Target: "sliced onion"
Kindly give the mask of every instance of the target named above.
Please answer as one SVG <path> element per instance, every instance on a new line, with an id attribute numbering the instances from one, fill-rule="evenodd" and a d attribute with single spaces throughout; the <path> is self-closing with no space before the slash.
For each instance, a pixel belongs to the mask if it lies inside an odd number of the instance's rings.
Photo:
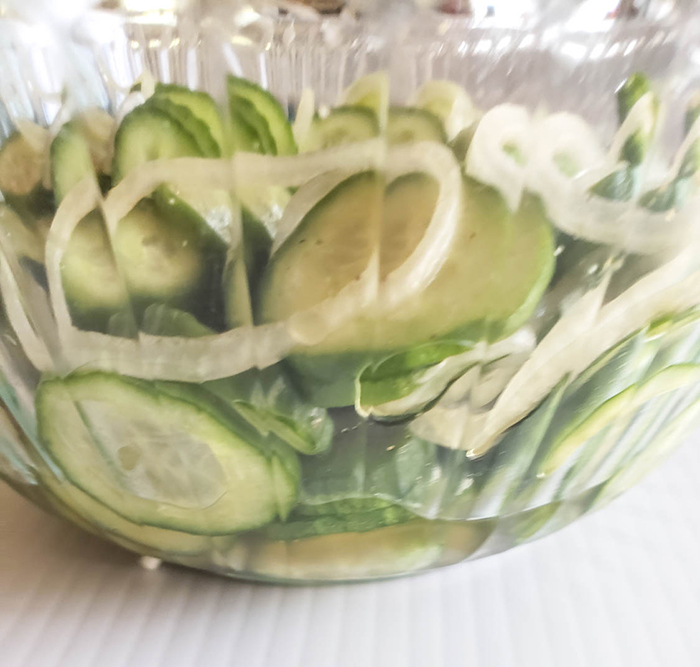
<path id="1" fill-rule="evenodd" d="M 370 108 L 376 113 L 381 133 L 385 132 L 388 119 L 390 79 L 385 71 L 377 71 L 358 78 L 340 94 L 338 106 L 359 104 Z M 366 98 L 376 96 L 376 105 L 372 106 L 365 103 Z"/>
<path id="2" fill-rule="evenodd" d="M 652 99 L 645 96 L 635 105 L 616 135 L 611 149 L 605 155 L 592 128 L 581 118 L 573 114 L 555 114 L 544 119 L 539 125 L 536 143 L 528 169 L 528 186 L 542 197 L 549 217 L 556 227 L 570 235 L 590 241 L 620 248 L 628 252 L 643 254 L 657 254 L 677 251 L 686 244 L 694 232 L 692 223 L 697 207 L 689 204 L 684 210 L 655 213 L 629 202 L 607 200 L 590 193 L 590 187 L 616 169 L 623 168 L 627 165 L 617 161 L 622 146 L 627 138 L 642 125 L 653 118 Z M 697 128 L 685 140 L 675 159 L 668 182 L 674 178 L 680 168 L 686 151 L 700 134 L 700 123 Z M 571 155 L 580 168 L 580 173 L 573 177 L 565 175 L 555 161 L 557 154 Z"/>
<path id="3" fill-rule="evenodd" d="M 192 157 L 185 157 L 165 160 L 156 160 L 142 164 L 131 170 L 109 193 L 101 207 L 109 229 L 113 232 L 120 220 L 124 217 L 145 197 L 150 196 L 157 187 L 164 183 L 190 188 L 200 188 L 230 190 L 232 185 L 232 164 L 230 160 Z"/>
<path id="4" fill-rule="evenodd" d="M 601 308 L 602 297 L 600 286 L 583 296 L 576 306 L 572 307 L 543 340 L 506 388 L 484 421 L 481 430 L 463 441 L 461 445 L 472 456 L 481 456 L 493 445 L 498 435 L 524 417 L 567 375 L 575 377 L 606 351 L 634 332 L 643 328 L 656 318 L 670 313 L 681 312 L 700 303 L 700 269 L 688 274 L 688 270 L 696 266 L 695 250 L 691 248 L 640 280 L 618 297 Z"/>
<path id="5" fill-rule="evenodd" d="M 302 147 L 312 126 L 315 112 L 315 98 L 313 88 L 305 88 L 302 92 L 297 108 L 292 130 L 297 146 Z"/>
<path id="6" fill-rule="evenodd" d="M 466 171 L 468 175 L 499 190 L 512 212 L 518 209 L 526 179 L 526 166 L 519 163 L 505 152 L 504 146 L 510 143 L 514 144 L 522 154 L 526 162 L 530 153 L 533 131 L 530 115 L 525 107 L 511 104 L 503 104 L 494 107 L 484 114 L 477 127 L 466 157 Z"/>
<path id="7" fill-rule="evenodd" d="M 396 269 L 384 278 L 380 287 L 379 298 L 382 309 L 391 309 L 405 299 L 422 290 L 435 277 L 451 250 L 452 242 L 463 213 L 463 186 L 461 170 L 451 150 L 444 145 L 433 142 L 421 142 L 416 144 L 391 148 L 387 156 L 387 176 L 391 180 L 403 174 L 417 171 L 426 173 L 435 178 L 439 185 L 439 194 L 432 217 L 421 239 L 409 257 Z"/>
<path id="8" fill-rule="evenodd" d="M 292 156 L 272 156 L 237 152 L 233 158 L 233 188 L 243 188 L 269 186 L 300 187 L 310 180 L 329 171 L 340 169 L 350 173 L 373 169 L 382 169 L 386 161 L 386 145 L 382 139 L 378 138 L 362 142 L 358 142 L 321 151 Z"/>
<path id="9" fill-rule="evenodd" d="M 611 164 L 619 161 L 621 152 L 627 139 L 640 130 L 647 136 L 651 136 L 655 125 L 654 96 L 653 92 L 649 92 L 644 95 L 633 105 L 624 121 L 620 126 L 614 137 L 610 150 L 608 154 L 608 159 Z"/>

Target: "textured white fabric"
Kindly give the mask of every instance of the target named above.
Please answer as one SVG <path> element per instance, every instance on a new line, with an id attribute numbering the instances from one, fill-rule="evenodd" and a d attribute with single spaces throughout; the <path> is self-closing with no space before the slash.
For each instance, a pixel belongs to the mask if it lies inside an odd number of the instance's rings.
<path id="1" fill-rule="evenodd" d="M 4 667 L 389 667 L 658 667 L 696 667 L 700 662 L 700 432 L 643 483 L 606 508 L 541 541 L 493 557 L 414 577 L 373 584 L 294 588 L 245 584 L 167 566 L 153 572 L 139 568 L 136 557 L 88 536 L 40 512 L 4 486 L 0 486 L 0 664 Z"/>

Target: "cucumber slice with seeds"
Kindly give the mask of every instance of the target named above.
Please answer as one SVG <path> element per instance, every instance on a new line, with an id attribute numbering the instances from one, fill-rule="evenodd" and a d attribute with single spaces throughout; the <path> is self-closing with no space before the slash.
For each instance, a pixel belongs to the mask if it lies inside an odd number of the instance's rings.
<path id="1" fill-rule="evenodd" d="M 68 479 L 83 491 L 130 521 L 197 534 L 221 534 L 258 527 L 271 521 L 293 502 L 293 493 L 289 493 L 284 506 L 279 505 L 282 495 L 276 486 L 275 475 L 288 475 L 286 466 L 278 466 L 274 473 L 270 453 L 255 447 L 247 433 L 241 436 L 212 413 L 189 401 L 157 390 L 150 384 L 101 373 L 89 373 L 68 378 L 44 381 L 40 387 L 36 402 L 42 440 Z M 288 479 L 288 487 L 294 489 L 294 479 Z"/>

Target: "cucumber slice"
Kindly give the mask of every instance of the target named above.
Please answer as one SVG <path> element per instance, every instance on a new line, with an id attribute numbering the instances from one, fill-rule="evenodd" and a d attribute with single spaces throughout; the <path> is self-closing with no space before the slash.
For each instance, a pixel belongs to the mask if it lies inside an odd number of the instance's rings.
<path id="1" fill-rule="evenodd" d="M 304 403 L 290 385 L 282 369 L 278 365 L 262 370 L 252 370 L 231 378 L 206 383 L 202 386 L 229 405 L 264 437 L 271 433 L 300 453 L 310 455 L 317 454 L 328 449 L 332 443 L 334 429 L 333 424 L 325 410 Z"/>
<path id="2" fill-rule="evenodd" d="M 435 141 L 441 143 L 447 143 L 447 137 L 440 119 L 425 109 L 392 107 L 389 111 L 388 117 L 387 138 L 389 144 L 411 143 L 421 141 Z"/>
<path id="3" fill-rule="evenodd" d="M 378 510 L 387 509 L 392 506 L 392 502 L 371 496 L 366 498 L 349 498 L 328 502 L 316 504 L 300 504 L 295 507 L 293 511 L 293 516 L 298 519 L 303 517 L 308 518 L 314 518 L 326 516 L 334 516 L 357 515 L 370 513 Z"/>
<path id="4" fill-rule="evenodd" d="M 53 194 L 44 187 L 44 177 L 47 170 L 47 152 L 39 149 L 37 142 L 31 141 L 22 133 L 17 132 L 11 135 L 0 148 L 0 192 L 5 200 L 26 223 L 33 226 L 39 231 L 42 224 L 55 211 Z M 33 125 L 31 126 L 41 132 L 47 132 L 43 129 Z"/>
<path id="5" fill-rule="evenodd" d="M 129 311 L 130 306 L 129 295 L 118 269 L 109 240 L 106 228 L 99 213 L 94 212 L 83 218 L 73 232 L 61 263 L 61 278 L 71 318 L 75 326 L 86 330 L 105 331 L 109 320 L 115 314 Z"/>
<path id="6" fill-rule="evenodd" d="M 528 472 L 558 410 L 567 384 L 566 377 L 531 414 L 505 434 L 502 440 L 488 456 L 488 470 L 476 503 L 475 513 L 481 516 L 496 516 L 502 513 L 508 513 L 508 508 L 513 499 L 519 497 Z"/>
<path id="7" fill-rule="evenodd" d="M 191 219 L 170 217 L 166 219 L 151 201 L 144 200 L 120 221 L 112 240 L 116 260 L 136 310 L 141 311 L 153 303 L 166 303 L 202 315 L 205 321 L 221 313 L 221 274 L 225 257 L 220 242 L 212 243 L 213 233 L 207 226 L 193 225 Z"/>
<path id="8" fill-rule="evenodd" d="M 51 144 L 50 154 L 51 164 L 51 177 L 54 194 L 57 205 L 61 202 L 70 189 L 88 176 L 96 176 L 89 145 L 78 122 L 72 121 L 63 125 Z"/>
<path id="9" fill-rule="evenodd" d="M 229 153 L 227 140 L 223 122 L 219 109 L 210 95 L 205 92 L 192 90 L 186 87 L 174 84 L 156 83 L 154 97 L 158 98 L 163 97 L 179 105 L 185 106 L 207 127 L 218 146 L 220 155 L 225 155 Z"/>
<path id="10" fill-rule="evenodd" d="M 380 351 L 382 357 L 395 350 L 410 348 L 435 339 L 474 341 L 481 338 L 498 339 L 517 329 L 529 317 L 549 281 L 554 266 L 553 243 L 550 228 L 537 199 L 527 196 L 516 215 L 511 215 L 498 195 L 492 190 L 466 182 L 463 217 L 452 244 L 450 253 L 434 279 L 412 299 L 406 300 L 396 309 L 370 318 L 365 316 L 357 317 L 319 343 L 304 357 L 297 355 L 292 360 L 298 373 L 309 378 L 309 385 L 335 373 L 334 382 L 339 382 L 346 368 L 352 375 L 343 377 L 351 394 L 344 399 L 352 398 L 355 378 L 361 369 L 373 360 Z M 415 204 L 407 192 L 407 219 Z M 337 390 L 335 398 L 343 398 L 342 392 Z"/>
<path id="11" fill-rule="evenodd" d="M 344 181 L 318 202 L 277 250 L 262 279 L 260 315 L 262 320 L 268 322 L 283 320 L 311 308 L 336 295 L 348 284 L 360 276 L 378 251 L 378 236 L 382 189 L 381 178 L 376 172 L 368 171 L 356 174 Z"/>
<path id="12" fill-rule="evenodd" d="M 268 122 L 264 116 L 258 112 L 253 102 L 245 98 L 230 97 L 230 113 L 234 130 L 234 141 L 237 149 L 276 155 L 277 151 L 273 135 Z"/>
<path id="13" fill-rule="evenodd" d="M 213 247 L 218 247 L 220 251 L 225 252 L 235 236 L 240 233 L 234 229 L 234 206 L 231 196 L 226 192 L 221 190 L 201 189 L 188 188 L 179 186 L 163 185 L 156 189 L 152 196 L 154 203 L 161 213 L 167 218 L 186 221 L 204 239 Z"/>
<path id="14" fill-rule="evenodd" d="M 366 107 L 360 106 L 343 106 L 334 108 L 325 118 L 315 117 L 301 148 L 304 152 L 327 149 L 333 147 L 370 139 L 379 136 L 380 130 L 379 122 L 374 111 Z"/>
<path id="15" fill-rule="evenodd" d="M 151 385 L 101 373 L 92 373 L 42 382 L 36 400 L 41 439 L 68 479 L 86 493 L 129 521 L 198 534 L 221 534 L 258 527 L 273 520 L 281 508 L 276 475 L 286 475 L 286 466 L 277 466 L 277 473 L 267 454 L 239 436 L 231 427 L 200 406 L 156 389 Z M 292 500 L 291 494 L 285 503 L 287 508 Z"/>
<path id="16" fill-rule="evenodd" d="M 362 533 L 397 524 L 404 523 L 416 518 L 414 514 L 399 506 L 392 505 L 360 514 L 342 514 L 334 516 L 318 516 L 314 518 L 290 516 L 288 520 L 284 523 L 273 524 L 265 529 L 265 536 L 273 540 L 296 540 L 321 535 L 344 533 Z"/>
<path id="17" fill-rule="evenodd" d="M 426 173 L 413 172 L 397 178 L 388 185 L 385 192 L 382 210 L 382 216 L 380 256 L 380 277 L 382 281 L 397 269 L 410 257 L 423 237 L 433 215 L 439 197 L 439 183 Z"/>
<path id="18" fill-rule="evenodd" d="M 417 93 L 415 103 L 417 107 L 424 109 L 440 119 L 450 140 L 454 139 L 460 132 L 474 124 L 478 117 L 478 113 L 465 89 L 453 82 L 441 80 L 430 80 Z"/>
<path id="19" fill-rule="evenodd" d="M 272 434 L 295 450 L 305 454 L 316 454 L 326 450 L 332 443 L 334 427 L 325 410 L 305 404 L 290 385 L 279 365 L 262 370 L 251 370 L 230 378 L 203 383 L 201 387 L 237 413 L 264 438 Z M 201 324 L 190 314 L 162 305 L 153 305 L 146 309 L 141 330 L 155 336 L 204 336 L 213 334 L 212 330 Z"/>
<path id="20" fill-rule="evenodd" d="M 176 103 L 167 97 L 153 95 L 143 106 L 149 109 L 156 109 L 170 116 L 192 135 L 199 149 L 199 154 L 205 157 L 221 157 L 221 147 L 214 138 L 208 126 L 193 113 L 188 106 Z"/>
<path id="21" fill-rule="evenodd" d="M 147 334 L 155 336 L 172 336 L 195 337 L 209 336 L 215 333 L 212 329 L 201 323 L 190 313 L 173 308 L 163 304 L 153 304 L 145 309 L 141 323 L 141 331 Z"/>
<path id="22" fill-rule="evenodd" d="M 599 495 L 595 499 L 596 506 L 618 495 L 636 484 L 651 471 L 656 468 L 663 459 L 697 423 L 700 412 L 700 400 L 696 400 L 688 406 L 678 415 L 669 421 L 643 450 L 635 456 L 603 486 Z"/>
<path id="23" fill-rule="evenodd" d="M 389 105 L 389 78 L 386 72 L 379 71 L 358 78 L 341 94 L 339 106 L 359 106 L 368 108 L 374 112 L 379 123 L 379 127 L 382 132 L 386 130 Z"/>
<path id="24" fill-rule="evenodd" d="M 680 364 L 664 369 L 642 384 L 632 386 L 617 394 L 598 407 L 595 411 L 565 434 L 557 446 L 544 461 L 541 470 L 545 475 L 549 475 L 561 466 L 581 445 L 615 420 L 630 414 L 646 402 L 657 396 L 673 391 L 686 385 L 700 381 L 700 365 L 692 364 Z"/>
<path id="25" fill-rule="evenodd" d="M 29 195 L 41 184 L 46 164 L 46 156 L 32 145 L 22 133 L 15 133 L 6 140 L 0 149 L 0 190 L 5 198 L 12 197 L 25 197 Z"/>
<path id="26" fill-rule="evenodd" d="M 443 550 L 445 524 L 421 520 L 414 521 L 362 533 L 346 533 L 314 537 L 292 541 L 263 542 L 254 550 L 249 563 L 249 568 L 258 574 L 279 579 L 332 580 L 349 580 L 361 578 L 388 576 L 429 567 L 438 560 Z"/>
<path id="27" fill-rule="evenodd" d="M 295 154 L 297 150 L 292 131 L 287 115 L 278 100 L 270 93 L 252 82 L 230 75 L 227 80 L 230 108 L 237 111 L 241 106 L 242 100 L 250 102 L 261 117 L 266 121 L 274 143 L 274 154 L 283 155 Z"/>
<path id="28" fill-rule="evenodd" d="M 139 524 L 128 521 L 69 482 L 59 480 L 51 474 L 41 475 L 41 484 L 49 489 L 50 493 L 69 509 L 69 520 L 72 513 L 105 533 L 109 537 L 121 544 L 124 539 L 130 543 L 129 548 L 141 550 L 146 549 L 160 555 L 193 555 L 203 553 L 211 549 L 211 537 Z"/>
<path id="29" fill-rule="evenodd" d="M 202 155 L 200 148 L 192 134 L 172 116 L 152 106 L 141 105 L 129 113 L 121 123 L 115 137 L 115 151 L 112 173 L 115 184 L 136 166 L 152 160 Z"/>

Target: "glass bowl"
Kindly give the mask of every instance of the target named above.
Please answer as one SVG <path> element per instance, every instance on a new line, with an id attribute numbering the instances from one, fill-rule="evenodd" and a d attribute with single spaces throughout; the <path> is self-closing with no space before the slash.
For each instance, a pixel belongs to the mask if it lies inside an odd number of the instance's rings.
<path id="1" fill-rule="evenodd" d="M 550 533 L 620 494 L 658 464 L 690 429 L 700 408 L 700 275 L 697 219 L 700 200 L 700 61 L 697 14 L 690 3 L 539 3 L 470 3 L 442 5 L 352 3 L 329 16 L 302 5 L 225 3 L 146 12 L 92 11 L 69 26 L 50 27 L 7 16 L 0 27 L 0 123 L 4 138 L 0 153 L 0 289 L 3 299 L 0 345 L 0 475 L 19 492 L 85 529 L 143 555 L 242 578 L 291 582 L 354 580 L 402 575 L 488 555 Z"/>

